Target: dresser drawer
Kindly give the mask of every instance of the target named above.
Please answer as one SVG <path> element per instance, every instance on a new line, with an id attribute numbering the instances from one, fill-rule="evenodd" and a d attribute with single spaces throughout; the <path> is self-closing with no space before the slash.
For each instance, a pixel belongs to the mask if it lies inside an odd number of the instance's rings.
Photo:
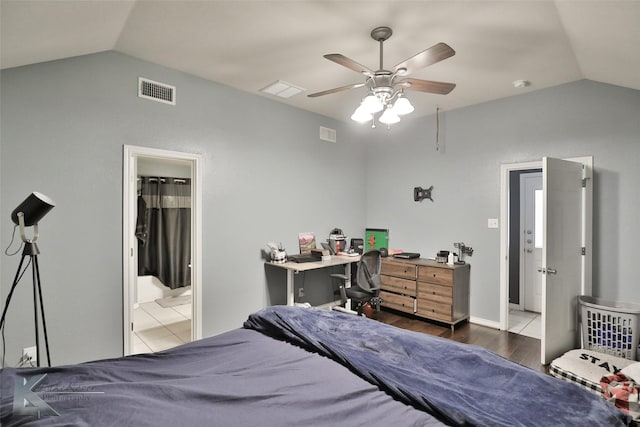
<path id="1" fill-rule="evenodd" d="M 424 282 L 418 282 L 417 296 L 419 299 L 424 300 L 451 305 L 453 302 L 453 288 L 450 286 L 433 284 Z"/>
<path id="2" fill-rule="evenodd" d="M 382 261 L 381 268 L 381 274 L 399 277 L 416 280 L 416 266 L 412 264 L 403 263 L 399 262 L 387 261 Z"/>
<path id="3" fill-rule="evenodd" d="M 445 304 L 423 299 L 419 298 L 417 301 L 417 309 L 416 314 L 427 317 L 447 322 L 451 322 L 453 319 L 452 307 L 451 304 Z"/>
<path id="4" fill-rule="evenodd" d="M 446 268 L 439 268 L 427 266 L 419 266 L 418 271 L 418 280 L 438 284 L 451 286 L 453 283 L 453 270 Z"/>
<path id="5" fill-rule="evenodd" d="M 380 296 L 383 300 L 381 305 L 387 307 L 401 311 L 409 313 L 415 313 L 415 299 L 407 296 L 381 291 Z"/>
<path id="6" fill-rule="evenodd" d="M 415 280 L 411 280 L 390 276 L 385 275 L 381 275 L 381 289 L 393 292 L 395 292 L 416 297 L 416 284 Z"/>

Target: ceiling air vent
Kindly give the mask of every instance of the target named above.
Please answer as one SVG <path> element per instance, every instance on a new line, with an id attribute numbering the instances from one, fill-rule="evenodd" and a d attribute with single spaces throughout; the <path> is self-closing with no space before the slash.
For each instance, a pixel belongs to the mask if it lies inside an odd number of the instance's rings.
<path id="1" fill-rule="evenodd" d="M 168 104 L 175 105 L 175 92 L 176 88 L 173 86 L 153 81 L 145 78 L 139 77 L 138 80 L 138 97 L 144 98 Z"/>

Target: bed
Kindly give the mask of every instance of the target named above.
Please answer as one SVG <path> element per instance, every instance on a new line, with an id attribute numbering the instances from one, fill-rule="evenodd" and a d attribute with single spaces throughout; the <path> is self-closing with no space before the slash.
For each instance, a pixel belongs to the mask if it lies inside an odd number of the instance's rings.
<path id="1" fill-rule="evenodd" d="M 482 348 L 400 329 L 361 317 L 319 309 L 282 306 L 273 306 L 252 314 L 240 329 L 184 345 L 168 351 L 59 367 L 18 369 L 7 368 L 0 371 L 0 425 L 170 426 L 223 426 L 376 425 L 419 426 L 462 425 L 504 426 L 531 425 L 629 425 L 630 418 L 603 399 L 577 386 L 515 364 Z"/>

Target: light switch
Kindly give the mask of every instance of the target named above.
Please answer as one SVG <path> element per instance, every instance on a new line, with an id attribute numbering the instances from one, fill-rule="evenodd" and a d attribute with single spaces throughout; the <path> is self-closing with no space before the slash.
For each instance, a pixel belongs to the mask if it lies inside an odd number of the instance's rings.
<path id="1" fill-rule="evenodd" d="M 488 221 L 488 228 L 492 228 L 497 229 L 499 226 L 499 222 L 497 218 L 489 218 Z"/>

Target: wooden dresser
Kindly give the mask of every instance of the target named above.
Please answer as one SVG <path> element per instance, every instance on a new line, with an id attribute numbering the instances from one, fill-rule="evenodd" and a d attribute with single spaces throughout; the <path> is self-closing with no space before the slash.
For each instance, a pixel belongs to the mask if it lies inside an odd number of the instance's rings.
<path id="1" fill-rule="evenodd" d="M 450 324 L 453 330 L 456 324 L 469 318 L 469 286 L 470 264 L 452 265 L 437 263 L 431 260 L 423 259 L 404 260 L 395 258 L 383 258 L 381 274 L 381 289 L 380 296 L 384 299 L 382 306 L 436 321 Z"/>

